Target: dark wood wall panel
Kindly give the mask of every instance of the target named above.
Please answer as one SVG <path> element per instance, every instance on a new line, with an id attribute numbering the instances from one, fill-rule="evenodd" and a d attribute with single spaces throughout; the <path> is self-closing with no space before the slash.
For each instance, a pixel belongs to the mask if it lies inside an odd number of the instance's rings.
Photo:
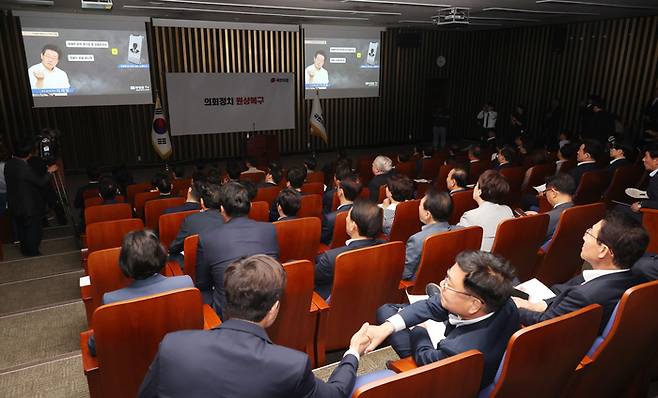
<path id="1" fill-rule="evenodd" d="M 234 73 L 286 72 L 296 74 L 295 129 L 262 133 L 278 135 L 281 153 L 400 143 L 417 142 L 427 137 L 428 98 L 446 95 L 453 116 L 452 134 L 465 137 L 476 137 L 475 117 L 482 103 L 489 100 L 497 104 L 500 131 L 505 134 L 509 126 L 509 115 L 514 104 L 521 103 L 528 107 L 531 131 L 539 131 L 542 116 L 553 97 L 561 100 L 564 113 L 562 123 L 563 128 L 576 129 L 578 121 L 578 104 L 590 93 L 600 94 L 608 100 L 610 110 L 619 115 L 630 130 L 640 129 L 641 110 L 656 85 L 656 70 L 658 58 L 658 16 L 476 32 L 422 30 L 419 48 L 397 47 L 398 28 L 382 32 L 380 96 L 376 98 L 320 99 L 330 139 L 328 147 L 316 137 L 308 137 L 308 120 L 312 102 L 303 98 L 303 30 L 290 32 L 230 29 L 148 26 L 153 83 L 165 107 L 167 103 L 165 74 L 169 72 Z M 0 137 L 10 145 L 23 134 L 44 127 L 59 128 L 63 133 L 63 154 L 67 167 L 80 169 L 91 162 L 107 165 L 125 162 L 129 164 L 155 164 L 160 161 L 149 143 L 153 105 L 39 109 L 32 109 L 18 21 L 9 11 L 2 11 L 0 19 Z M 247 132 L 173 137 L 173 162 L 207 158 L 222 158 L 241 155 Z M 429 82 L 445 78 L 446 93 L 435 93 Z M 439 68 L 435 61 L 440 54 L 447 58 L 445 67 Z M 565 37 L 561 52 L 555 49 L 556 37 Z"/>

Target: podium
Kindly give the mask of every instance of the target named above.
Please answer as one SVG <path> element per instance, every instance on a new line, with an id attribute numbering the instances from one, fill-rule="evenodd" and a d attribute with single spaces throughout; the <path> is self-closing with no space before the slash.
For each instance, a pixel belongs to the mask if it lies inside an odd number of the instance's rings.
<path id="1" fill-rule="evenodd" d="M 278 161 L 280 156 L 279 153 L 278 136 L 273 134 L 254 134 L 246 141 L 246 156 L 255 160 L 259 166 L 265 166 L 273 161 Z"/>

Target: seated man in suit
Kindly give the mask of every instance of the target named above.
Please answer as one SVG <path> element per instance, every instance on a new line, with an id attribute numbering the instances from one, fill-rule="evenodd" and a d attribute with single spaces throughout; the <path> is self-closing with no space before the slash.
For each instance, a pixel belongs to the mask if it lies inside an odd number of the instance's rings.
<path id="1" fill-rule="evenodd" d="M 86 170 L 88 182 L 79 188 L 76 192 L 74 203 L 75 207 L 84 210 L 84 192 L 89 189 L 99 188 L 99 184 L 101 175 L 99 168 L 95 166 L 87 166 Z"/>
<path id="2" fill-rule="evenodd" d="M 150 200 L 165 199 L 175 197 L 172 193 L 173 183 L 172 185 L 170 174 L 163 171 L 160 171 L 155 174 L 151 181 L 151 183 L 154 189 L 153 191 L 159 191 L 159 197 Z"/>
<path id="3" fill-rule="evenodd" d="M 348 211 L 352 208 L 354 200 L 358 197 L 362 189 L 362 186 L 355 175 L 352 174 L 348 176 L 341 176 L 341 179 L 338 183 L 337 195 L 339 200 L 339 205 L 335 211 L 324 215 L 322 222 L 321 241 L 323 244 L 330 245 L 332 241 L 336 217 L 338 213 Z"/>
<path id="4" fill-rule="evenodd" d="M 303 195 L 301 189 L 305 181 L 307 174 L 307 169 L 304 167 L 296 166 L 291 168 L 288 172 L 287 177 L 287 187 L 296 191 Z M 270 222 L 276 221 L 279 217 L 275 202 L 273 202 L 270 208 L 269 217 Z"/>
<path id="5" fill-rule="evenodd" d="M 603 330 L 622 294 L 629 288 L 642 281 L 629 270 L 643 254 L 649 242 L 649 236 L 640 223 L 625 213 L 613 211 L 585 232 L 580 257 L 592 266 L 593 270 L 585 270 L 579 275 L 565 283 L 552 286 L 551 290 L 558 296 L 534 303 L 518 298 L 513 298 L 519 309 L 522 324 L 529 325 L 566 314 L 592 304 L 600 304 L 603 308 L 603 315 L 599 332 Z"/>
<path id="6" fill-rule="evenodd" d="M 282 171 L 280 167 L 277 163 L 272 162 L 268 167 L 267 172 L 266 170 L 265 180 L 257 184 L 257 188 L 266 188 L 276 186 L 278 186 L 281 181 L 282 177 Z"/>
<path id="7" fill-rule="evenodd" d="M 280 191 L 273 204 L 276 206 L 279 217 L 276 221 L 282 221 L 296 218 L 298 212 L 301 206 L 301 193 L 291 188 L 287 188 Z"/>
<path id="8" fill-rule="evenodd" d="M 389 178 L 385 189 L 386 193 L 386 197 L 379 206 L 383 209 L 383 220 L 382 229 L 384 234 L 389 236 L 394 219 L 397 205 L 402 202 L 412 199 L 414 192 L 414 182 L 408 177 L 401 174 L 394 174 Z"/>
<path id="9" fill-rule="evenodd" d="M 367 333 L 371 340 L 366 352 L 370 352 L 386 339 L 401 358 L 413 356 L 419 366 L 434 362 L 473 349 L 479 350 L 484 356 L 484 370 L 481 387 L 489 385 L 493 380 L 510 337 L 520 328 L 518 311 L 510 297 L 512 291 L 513 269 L 509 263 L 499 256 L 481 251 L 465 251 L 456 256 L 456 262 L 447 272 L 446 278 L 439 284 L 440 293 L 410 305 L 386 304 L 377 309 L 377 320 L 381 325 L 368 327 Z M 444 322 L 446 326 L 444 337 L 435 347 L 422 323 L 428 320 Z"/>
<path id="10" fill-rule="evenodd" d="M 552 239 L 560 219 L 563 211 L 574 206 L 572 198 L 576 188 L 573 179 L 569 174 L 561 173 L 554 176 L 548 177 L 546 184 L 546 190 L 542 193 L 553 208 L 545 214 L 549 214 L 549 222 L 546 235 L 546 241 Z M 539 213 L 533 211 L 529 211 L 525 213 L 530 215 Z"/>
<path id="11" fill-rule="evenodd" d="M 244 163 L 246 170 L 242 171 L 241 175 L 242 174 L 260 173 L 264 172 L 256 167 L 255 168 L 256 163 L 255 159 L 251 158 L 244 159 Z"/>
<path id="12" fill-rule="evenodd" d="M 356 200 L 348 213 L 346 220 L 346 232 L 350 237 L 345 246 L 340 247 L 329 250 L 318 257 L 315 268 L 315 290 L 323 299 L 327 300 L 331 292 L 333 281 L 335 262 L 339 254 L 353 250 L 367 247 L 383 243 L 375 238 L 381 232 L 382 218 L 382 209 L 371 202 L 366 200 Z"/>
<path id="13" fill-rule="evenodd" d="M 375 158 L 372 164 L 372 172 L 374 176 L 368 184 L 369 193 L 369 197 L 372 202 L 378 203 L 380 187 L 387 184 L 388 178 L 394 173 L 392 160 L 386 156 L 380 155 Z"/>
<path id="14" fill-rule="evenodd" d="M 118 203 L 116 199 L 117 194 L 118 190 L 118 186 L 112 177 L 104 177 L 100 179 L 98 186 L 99 191 L 99 195 L 102 200 L 102 204 L 114 204 Z"/>
<path id="15" fill-rule="evenodd" d="M 511 167 L 513 166 L 512 162 L 514 158 L 514 150 L 508 146 L 505 146 L 499 150 L 496 156 L 497 164 L 493 169 L 498 170 Z"/>
<path id="16" fill-rule="evenodd" d="M 221 317 L 225 299 L 223 285 L 225 268 L 232 262 L 239 258 L 256 254 L 265 254 L 278 258 L 279 251 L 275 228 L 271 223 L 253 221 L 247 217 L 251 204 L 248 198 L 247 191 L 240 183 L 230 182 L 220 188 L 220 211 L 225 223 L 200 233 L 197 254 L 196 286 L 201 290 L 205 303 L 212 303 L 215 310 Z"/>
<path id="17" fill-rule="evenodd" d="M 417 269 L 420 262 L 425 239 L 435 234 L 453 229 L 448 223 L 448 219 L 452 211 L 452 200 L 449 194 L 445 192 L 439 191 L 431 186 L 421 200 L 418 208 L 420 221 L 424 224 L 420 231 L 409 237 L 406 244 L 405 266 L 403 272 L 402 279 L 407 280 L 411 280 L 415 279 Z"/>
<path id="18" fill-rule="evenodd" d="M 187 216 L 183 221 L 176 237 L 170 245 L 169 250 L 170 259 L 176 260 L 183 265 L 183 259 L 180 253 L 183 251 L 185 238 L 192 235 L 199 234 L 208 230 L 224 224 L 224 219 L 220 213 L 220 200 L 221 188 L 219 184 L 206 183 L 199 186 L 200 190 L 200 199 L 201 211 Z"/>
<path id="19" fill-rule="evenodd" d="M 626 157 L 632 156 L 634 152 L 633 148 L 617 141 L 610 146 L 609 154 L 611 159 L 607 168 L 611 176 L 612 176 L 617 169 L 623 166 L 629 165 L 630 161 Z"/>
<path id="20" fill-rule="evenodd" d="M 468 176 L 465 169 L 461 168 L 453 168 L 449 173 L 446 179 L 446 185 L 451 196 L 453 193 L 463 191 L 467 189 Z"/>
<path id="21" fill-rule="evenodd" d="M 351 168 L 347 159 L 340 159 L 336 162 L 335 171 L 331 183 L 328 185 L 323 194 L 323 213 L 327 214 L 332 212 L 333 200 L 334 195 L 340 182 L 344 179 L 355 175 Z"/>
<path id="22" fill-rule="evenodd" d="M 229 319 L 213 330 L 179 331 L 167 334 L 160 345 L 159 350 L 146 375 L 139 392 L 139 398 L 172 397 L 198 398 L 213 397 L 236 397 L 247 398 L 270 397 L 347 398 L 354 386 L 359 359 L 369 341 L 365 331 L 368 326 L 367 322 L 351 339 L 350 346 L 326 384 L 313 376 L 311 361 L 305 353 L 271 343 L 266 331 L 277 318 L 286 281 L 285 271 L 277 261 L 267 256 L 258 255 L 236 261 L 227 267 L 225 274 L 226 305 L 225 310 Z"/>
<path id="23" fill-rule="evenodd" d="M 643 159 L 643 164 L 645 168 L 649 173 L 649 181 L 647 191 L 648 199 L 646 199 L 633 203 L 630 209 L 635 213 L 639 213 L 642 207 L 654 209 L 658 209 L 658 179 L 655 174 L 658 174 L 658 146 L 653 145 L 646 150 Z"/>
<path id="24" fill-rule="evenodd" d="M 473 191 L 473 198 L 478 204 L 478 208 L 465 212 L 462 216 L 458 224 L 460 227 L 467 227 L 476 225 L 483 227 L 483 234 L 481 250 L 486 251 L 490 251 L 493 244 L 499 223 L 514 216 L 511 209 L 507 205 L 501 204 L 509 190 L 509 185 L 506 179 L 496 171 L 492 170 L 487 170 L 480 176 L 476 185 Z"/>
<path id="25" fill-rule="evenodd" d="M 196 173 L 192 180 L 192 183 L 187 192 L 186 201 L 181 205 L 165 209 L 163 214 L 169 214 L 186 211 L 193 210 L 197 210 L 201 209 L 200 200 L 200 193 L 202 189 L 202 186 L 205 182 L 205 176 L 200 173 Z"/>
<path id="26" fill-rule="evenodd" d="M 119 266 L 126 277 L 133 279 L 132 283 L 127 287 L 104 294 L 102 300 L 103 305 L 152 295 L 177 289 L 194 287 L 192 280 L 188 275 L 170 277 L 166 277 L 161 274 L 166 262 L 166 252 L 155 233 L 150 230 L 137 230 L 127 233 L 123 240 L 119 257 Z M 95 340 L 92 334 L 88 342 L 91 354 L 95 356 Z"/>
<path id="27" fill-rule="evenodd" d="M 566 172 L 567 170 L 562 171 L 562 167 L 563 167 L 565 163 L 569 162 L 576 154 L 578 149 L 575 144 L 571 143 L 567 143 L 558 149 L 557 155 L 555 174 L 562 172 Z"/>
<path id="28" fill-rule="evenodd" d="M 596 162 L 603 153 L 603 147 L 597 140 L 585 139 L 581 144 L 577 152 L 577 159 L 578 163 L 576 167 L 568 172 L 574 180 L 575 186 L 578 187 L 581 177 L 585 172 L 594 171 L 598 169 Z"/>

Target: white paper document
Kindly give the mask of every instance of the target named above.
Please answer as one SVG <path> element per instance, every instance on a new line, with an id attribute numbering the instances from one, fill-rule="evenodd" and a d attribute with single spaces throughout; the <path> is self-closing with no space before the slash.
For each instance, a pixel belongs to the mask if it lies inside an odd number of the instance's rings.
<path id="1" fill-rule="evenodd" d="M 529 302 L 538 302 L 542 300 L 549 299 L 556 296 L 549 288 L 536 278 L 534 278 L 516 286 L 517 289 L 529 294 Z"/>
<path id="2" fill-rule="evenodd" d="M 545 191 L 546 189 L 546 184 L 541 184 L 543 185 L 537 186 L 532 187 L 539 193 L 541 193 Z"/>
<path id="3" fill-rule="evenodd" d="M 83 276 L 85 277 L 80 277 L 80 282 L 79 280 L 80 287 L 89 286 L 90 284 L 90 277 L 88 276 Z"/>

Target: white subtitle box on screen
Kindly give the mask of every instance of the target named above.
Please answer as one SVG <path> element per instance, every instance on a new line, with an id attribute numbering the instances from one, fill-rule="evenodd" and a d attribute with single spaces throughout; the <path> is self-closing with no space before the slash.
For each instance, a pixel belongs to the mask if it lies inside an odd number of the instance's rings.
<path id="1" fill-rule="evenodd" d="M 22 36 L 31 37 L 59 37 L 59 32 L 36 31 L 22 31 Z"/>
<path id="2" fill-rule="evenodd" d="M 68 54 L 67 58 L 69 62 L 94 62 L 95 60 L 94 55 L 92 54 Z"/>
<path id="3" fill-rule="evenodd" d="M 330 58 L 330 63 L 335 64 L 342 64 L 346 63 L 346 58 Z"/>
<path id="4" fill-rule="evenodd" d="M 109 48 L 109 43 L 106 41 L 80 41 L 66 40 L 66 48 Z"/>
<path id="5" fill-rule="evenodd" d="M 330 47 L 330 53 L 356 53 L 356 48 L 354 47 Z"/>
<path id="6" fill-rule="evenodd" d="M 323 45 L 327 45 L 326 40 L 308 39 L 303 42 L 306 44 Z"/>

